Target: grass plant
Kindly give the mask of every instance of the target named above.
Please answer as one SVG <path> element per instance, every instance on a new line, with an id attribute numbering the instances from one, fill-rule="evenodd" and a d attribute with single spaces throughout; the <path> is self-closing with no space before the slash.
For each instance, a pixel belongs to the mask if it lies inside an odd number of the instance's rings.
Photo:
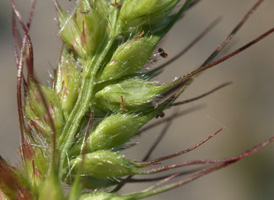
<path id="1" fill-rule="evenodd" d="M 227 158 L 193 160 L 167 165 L 161 163 L 196 149 L 222 131 L 222 128 L 191 147 L 175 153 L 157 158 L 151 158 L 151 154 L 167 132 L 169 123 L 177 116 L 165 117 L 165 111 L 169 108 L 190 102 L 203 97 L 229 84 L 226 83 L 202 95 L 186 101 L 178 101 L 178 97 L 197 79 L 202 72 L 219 64 L 247 49 L 274 32 L 274 28 L 267 31 L 250 42 L 218 59 L 217 57 L 251 15 L 264 0 L 258 0 L 255 4 L 215 50 L 203 63 L 200 67 L 168 83 L 161 83 L 155 79 L 172 62 L 183 54 L 216 25 L 219 20 L 215 21 L 198 36 L 189 46 L 166 63 L 150 69 L 143 68 L 148 63 L 153 63 L 161 57 L 166 58 L 167 54 L 159 43 L 178 20 L 182 20 L 189 10 L 197 4 L 198 0 L 78 0 L 72 13 L 65 12 L 56 0 L 53 1 L 58 16 L 59 34 L 63 44 L 59 62 L 50 85 L 41 84 L 34 75 L 33 44 L 29 33 L 36 1 L 32 0 L 28 21 L 24 22 L 17 8 L 14 0 L 10 0 L 13 8 L 12 30 L 17 68 L 17 99 L 21 138 L 20 154 L 22 159 L 22 167 L 14 167 L 1 157 L 0 162 L 0 190 L 3 199 L 12 199 L 93 200 L 133 200 L 142 199 L 162 193 L 184 185 L 210 173 L 228 166 L 251 155 L 272 142 L 273 137 L 241 154 Z M 152 146 L 142 161 L 135 161 L 123 155 L 123 150 L 130 148 L 130 140 L 145 131 L 149 131 L 155 124 L 145 125 L 155 118 L 162 123 L 167 122 L 166 128 Z M 120 193 L 119 191 L 125 184 L 142 181 L 132 177 L 139 174 L 148 178 L 144 181 L 159 180 L 155 184 L 144 190 L 131 193 Z M 184 177 L 173 169 L 197 165 L 202 167 L 196 168 Z M 166 171 L 172 171 L 169 175 L 160 175 L 155 178 L 149 178 L 151 174 L 159 174 Z M 18 23 L 23 31 L 23 37 L 19 36 Z M 66 194 L 63 189 L 64 183 L 70 188 Z"/>

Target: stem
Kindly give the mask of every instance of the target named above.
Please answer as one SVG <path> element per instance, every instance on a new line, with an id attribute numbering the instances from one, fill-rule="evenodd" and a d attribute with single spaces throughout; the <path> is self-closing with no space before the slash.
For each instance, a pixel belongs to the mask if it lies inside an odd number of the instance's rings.
<path id="1" fill-rule="evenodd" d="M 87 71 L 84 76 L 80 92 L 76 104 L 71 113 L 66 123 L 59 141 L 58 146 L 61 150 L 60 154 L 59 177 L 61 178 L 65 170 L 63 170 L 66 158 L 66 154 L 70 148 L 74 139 L 75 135 L 76 135 L 80 124 L 83 117 L 87 111 L 94 102 L 92 98 L 94 94 L 94 86 L 96 82 L 95 79 L 99 68 L 112 45 L 116 37 L 111 37 L 107 44 L 102 46 L 100 51 L 98 53 L 99 56 L 95 56 L 87 67 Z"/>

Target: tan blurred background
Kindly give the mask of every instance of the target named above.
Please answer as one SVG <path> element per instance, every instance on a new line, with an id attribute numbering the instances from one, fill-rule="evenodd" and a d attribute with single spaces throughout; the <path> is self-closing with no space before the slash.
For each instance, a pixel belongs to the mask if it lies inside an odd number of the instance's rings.
<path id="1" fill-rule="evenodd" d="M 233 84 L 201 100 L 180 107 L 181 111 L 201 106 L 202 108 L 175 120 L 167 135 L 153 154 L 154 158 L 175 152 L 194 144 L 221 128 L 225 129 L 214 139 L 193 152 L 168 162 L 172 163 L 195 159 L 208 158 L 217 158 L 236 155 L 248 149 L 274 135 L 274 97 L 273 92 L 274 78 L 274 33 L 272 35 L 244 52 L 217 66 L 203 73 L 183 95 L 181 99 L 185 99 L 193 97 L 209 90 L 227 81 L 233 81 Z M 222 16 L 222 21 L 206 36 L 186 54 L 168 68 L 160 78 L 161 81 L 170 81 L 176 76 L 182 75 L 199 66 L 232 29 L 246 12 L 257 1 L 253 0 L 203 0 L 184 17 L 171 32 L 162 45 L 170 58 L 183 48 L 193 39 L 211 22 L 217 17 Z M 213 173 L 177 189 L 149 199 L 153 200 L 162 199 L 251 200 L 274 199 L 274 143 L 254 155 L 223 170 Z M 0 104 L 0 155 L 14 163 L 18 163 L 19 159 L 16 148 L 19 144 L 19 129 L 16 110 L 16 70 L 12 47 L 11 22 L 11 7 L 8 0 L 0 0 L 0 89 L 1 93 Z M 38 1 L 31 30 L 31 35 L 34 45 L 36 74 L 43 83 L 47 83 L 47 79 L 57 63 L 61 44 L 57 36 L 57 28 L 55 20 L 55 11 L 51 1 Z M 274 1 L 266 0 L 237 35 L 227 49 L 226 53 L 238 48 L 274 26 Z M 140 141 L 140 145 L 127 152 L 128 157 L 139 161 L 163 126 L 163 125 L 135 139 Z M 25 19 L 26 18 L 30 0 L 17 0 L 18 8 Z M 152 184 L 138 184 L 125 187 L 123 191 L 134 191 L 143 189 Z M 74 2 L 64 1 L 68 8 L 73 8 Z"/>

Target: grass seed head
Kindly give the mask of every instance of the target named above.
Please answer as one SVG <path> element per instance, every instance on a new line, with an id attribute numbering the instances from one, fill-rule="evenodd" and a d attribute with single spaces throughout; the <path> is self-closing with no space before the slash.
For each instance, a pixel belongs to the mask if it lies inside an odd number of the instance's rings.
<path id="1" fill-rule="evenodd" d="M 241 155 L 227 159 L 185 161 L 185 162 L 148 169 L 144 168 L 181 155 L 195 149 L 216 134 L 192 147 L 174 154 L 147 161 L 152 152 L 160 141 L 170 124 L 166 127 L 145 158 L 146 162 L 135 162 L 127 159 L 118 153 L 137 132 L 143 126 L 153 118 L 159 116 L 164 116 L 163 111 L 173 105 L 174 101 L 182 94 L 195 79 L 199 73 L 235 55 L 254 44 L 274 31 L 272 29 L 246 45 L 216 61 L 215 57 L 226 45 L 245 21 L 246 16 L 209 58 L 202 67 L 168 84 L 155 84 L 152 80 L 166 65 L 160 66 L 146 73 L 141 71 L 148 61 L 157 44 L 189 7 L 199 1 L 185 0 L 176 13 L 170 14 L 180 0 L 79 0 L 76 8 L 72 14 L 68 14 L 61 9 L 56 0 L 54 0 L 59 20 L 59 34 L 64 44 L 59 64 L 55 74 L 53 87 L 48 87 L 39 83 L 34 79 L 32 43 L 29 34 L 29 29 L 35 0 L 32 1 L 32 9 L 26 26 L 15 6 L 14 0 L 10 0 L 14 9 L 13 30 L 15 42 L 15 47 L 21 48 L 20 56 L 15 49 L 18 69 L 17 99 L 22 137 L 22 147 L 23 171 L 10 166 L 4 160 L 0 158 L 0 191 L 9 199 L 46 199 L 91 200 L 133 200 L 142 199 L 178 187 L 206 174 L 238 161 L 264 147 L 274 140 L 274 137 Z M 116 185 L 117 192 L 123 184 L 134 180 L 129 176 L 126 180 L 122 177 L 129 175 L 149 175 L 196 164 L 211 164 L 215 166 L 196 171 L 190 176 L 177 182 L 159 187 L 179 174 L 163 177 L 157 177 L 160 182 L 143 191 L 129 194 L 121 195 L 105 192 L 92 193 L 89 189 L 105 188 Z M 71 187 L 71 191 L 65 198 L 61 184 L 62 180 Z M 16 18 L 24 30 L 24 37 L 21 41 L 16 25 Z M 23 79 L 24 63 L 28 68 L 27 80 Z M 248 17 L 263 0 L 259 0 L 249 12 Z M 26 86 L 25 98 L 22 102 L 22 85 Z M 159 54 L 165 57 L 165 52 L 159 49 Z"/>

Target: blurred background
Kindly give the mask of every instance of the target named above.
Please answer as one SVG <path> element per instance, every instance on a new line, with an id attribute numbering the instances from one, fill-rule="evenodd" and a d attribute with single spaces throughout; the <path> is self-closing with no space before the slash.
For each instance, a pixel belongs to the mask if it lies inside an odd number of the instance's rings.
<path id="1" fill-rule="evenodd" d="M 219 158 L 237 155 L 269 138 L 274 135 L 274 95 L 273 91 L 274 79 L 274 33 L 267 38 L 236 56 L 203 73 L 195 81 L 182 96 L 180 100 L 185 100 L 208 91 L 225 82 L 232 81 L 232 84 L 200 100 L 175 108 L 175 110 L 184 111 L 191 109 L 195 111 L 177 118 L 173 123 L 167 134 L 151 157 L 155 158 L 173 153 L 188 147 L 200 141 L 220 128 L 225 128 L 219 135 L 198 149 L 183 156 L 172 160 L 166 163 L 176 163 L 194 159 Z M 188 12 L 186 16 L 178 22 L 160 46 L 169 54 L 169 60 L 186 46 L 214 20 L 218 17 L 222 17 L 222 21 L 188 52 L 178 60 L 170 65 L 158 79 L 163 82 L 168 82 L 198 67 L 223 40 L 251 7 L 255 4 L 256 0 L 207 0 L 201 2 Z M 229 167 L 208 175 L 184 186 L 149 199 L 151 200 L 170 199 L 251 200 L 274 199 L 274 143 L 255 154 Z M 16 71 L 15 60 L 13 56 L 11 26 L 11 6 L 9 0 L 1 0 L 0 5 L 0 87 L 1 94 L 0 103 L 0 155 L 14 164 L 20 163 L 17 148 L 20 144 L 19 137 L 19 128 L 16 107 Z M 31 29 L 31 36 L 34 47 L 35 66 L 36 74 L 40 81 L 46 84 L 57 63 L 61 47 L 61 43 L 57 35 L 57 28 L 55 10 L 51 1 L 44 1 L 38 0 Z M 273 27 L 274 11 L 274 1 L 266 0 L 252 16 L 239 32 L 225 51 L 224 55 L 241 46 Z M 145 133 L 136 139 L 140 144 L 126 152 L 127 157 L 136 160 L 141 160 L 150 145 L 161 131 L 165 124 L 161 125 Z M 30 0 L 16 0 L 18 8 L 25 20 L 26 19 Z M 121 192 L 137 191 L 151 186 L 152 183 L 127 185 Z M 65 1 L 65 5 L 69 11 L 74 7 L 74 1 Z M 174 114 L 174 109 L 170 109 L 165 116 Z"/>

